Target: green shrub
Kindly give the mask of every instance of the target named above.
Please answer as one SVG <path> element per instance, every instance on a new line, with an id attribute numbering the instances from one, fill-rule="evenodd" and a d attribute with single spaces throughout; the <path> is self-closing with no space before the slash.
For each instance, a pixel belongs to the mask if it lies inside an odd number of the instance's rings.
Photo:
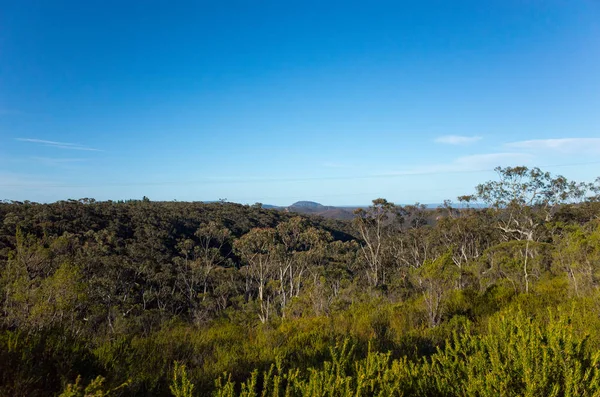
<path id="1" fill-rule="evenodd" d="M 526 316 L 522 311 L 511 311 L 490 319 L 486 334 L 473 333 L 468 324 L 462 333 L 455 332 L 453 338 L 429 358 L 410 361 L 406 357 L 392 361 L 390 353 L 369 352 L 366 358 L 354 361 L 353 349 L 347 341 L 331 349 L 329 361 L 324 362 L 320 368 L 312 368 L 302 371 L 296 368 L 284 370 L 279 361 L 260 374 L 256 371 L 237 388 L 229 376 L 225 375 L 216 380 L 216 397 L 244 396 L 263 396 L 267 397 L 292 396 L 462 396 L 597 396 L 600 392 L 600 351 L 591 352 L 587 347 L 587 336 L 579 337 L 573 328 L 573 322 L 569 316 L 550 315 L 547 322 Z"/>

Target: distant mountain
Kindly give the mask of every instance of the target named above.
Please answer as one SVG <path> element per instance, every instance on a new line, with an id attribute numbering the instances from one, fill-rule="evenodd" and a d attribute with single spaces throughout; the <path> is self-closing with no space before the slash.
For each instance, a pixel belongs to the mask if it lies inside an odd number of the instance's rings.
<path id="1" fill-rule="evenodd" d="M 316 202 L 310 201 L 298 201 L 287 208 L 293 207 L 296 208 L 317 209 L 321 209 L 326 207 L 321 204 Z"/>
<path id="2" fill-rule="evenodd" d="M 310 201 L 299 201 L 287 207 L 279 208 L 287 212 L 297 213 L 307 215 L 312 215 L 319 216 L 330 219 L 346 220 L 350 220 L 354 218 L 353 212 L 354 208 L 344 207 L 326 206 L 316 202 Z"/>
<path id="3" fill-rule="evenodd" d="M 311 215 L 320 216 L 328 219 L 345 220 L 352 220 L 355 216 L 354 211 L 359 208 L 366 208 L 369 206 L 326 206 L 314 201 L 298 201 L 286 207 L 282 206 L 267 205 L 263 204 L 262 207 L 266 209 L 272 209 L 301 214 L 306 215 Z M 440 207 L 443 204 L 435 204 L 425 204 L 425 208 L 430 211 Z M 456 208 L 462 208 L 460 205 L 454 204 Z"/>
<path id="4" fill-rule="evenodd" d="M 262 208 L 269 209 L 273 209 L 292 213 L 296 213 L 304 215 L 310 215 L 319 216 L 330 219 L 343 220 L 350 220 L 354 218 L 353 212 L 357 207 L 346 207 L 326 206 L 314 201 L 299 201 L 287 206 L 277 206 L 266 204 L 261 204 Z"/>

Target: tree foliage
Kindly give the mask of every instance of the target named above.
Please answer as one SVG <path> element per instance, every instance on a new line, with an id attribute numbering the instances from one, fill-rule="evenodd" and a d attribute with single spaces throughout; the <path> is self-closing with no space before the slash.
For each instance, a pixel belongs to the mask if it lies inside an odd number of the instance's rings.
<path id="1" fill-rule="evenodd" d="M 154 202 L 147 199 L 111 203 L 85 199 L 43 204 L 27 202 L 1 202 L 0 212 L 0 395 L 128 396 L 207 395 L 227 396 L 390 395 L 533 395 L 581 396 L 598 394 L 598 355 L 600 351 L 600 206 L 598 202 L 598 180 L 591 184 L 574 183 L 534 168 L 498 168 L 498 179 L 477 186 L 475 194 L 458 197 L 458 207 L 448 201 L 435 210 L 420 204 L 399 206 L 380 198 L 358 212 L 352 222 L 334 221 L 225 202 L 211 203 Z"/>

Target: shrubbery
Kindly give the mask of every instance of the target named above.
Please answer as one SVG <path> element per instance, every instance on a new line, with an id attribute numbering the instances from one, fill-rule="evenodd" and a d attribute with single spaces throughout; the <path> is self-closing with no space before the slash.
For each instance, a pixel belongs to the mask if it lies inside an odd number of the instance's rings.
<path id="1" fill-rule="evenodd" d="M 598 395 L 597 355 L 600 350 L 600 209 L 597 184 L 594 195 L 583 195 L 585 186 L 522 167 L 499 169 L 500 180 L 478 186 L 478 197 L 489 205 L 478 210 L 470 207 L 474 197 L 461 197 L 462 205 L 429 210 L 420 205 L 400 207 L 381 199 L 359 212 L 353 223 L 301 217 L 278 211 L 226 203 L 198 203 L 66 201 L 48 204 L 0 202 L 0 396 L 92 395 L 102 396 L 235 395 L 403 395 L 419 396 L 492 395 L 559 396 Z"/>

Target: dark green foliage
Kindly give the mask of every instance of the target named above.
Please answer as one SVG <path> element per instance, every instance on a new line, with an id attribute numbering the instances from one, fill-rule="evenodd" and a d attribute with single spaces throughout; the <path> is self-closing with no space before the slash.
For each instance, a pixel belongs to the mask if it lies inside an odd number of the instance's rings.
<path id="1" fill-rule="evenodd" d="M 519 311 L 513 311 L 490 318 L 487 333 L 473 334 L 468 324 L 460 334 L 455 332 L 448 344 L 429 357 L 411 361 L 405 358 L 392 360 L 391 355 L 369 351 L 365 358 L 357 359 L 348 341 L 331 349 L 329 361 L 325 361 L 319 368 L 299 370 L 295 367 L 284 369 L 279 359 L 268 371 L 256 372 L 238 388 L 227 375 L 217 380 L 214 395 L 219 397 L 260 395 L 269 397 L 290 396 L 514 396 L 596 396 L 600 391 L 600 352 L 590 353 L 587 344 L 587 337 L 578 335 L 574 332 L 571 317 L 563 315 L 556 317 L 552 315 L 545 321 L 529 318 Z"/>
<path id="2" fill-rule="evenodd" d="M 101 368 L 98 364 L 94 355 L 84 341 L 69 333 L 57 329 L 53 329 L 29 333 L 4 329 L 0 334 L 0 396 L 43 396 L 48 395 L 48 391 L 60 391 L 63 385 L 74 380 L 79 375 L 91 377 L 101 373 Z"/>
<path id="3" fill-rule="evenodd" d="M 598 395 L 598 353 L 600 349 L 600 207 L 595 196 L 581 197 L 582 186 L 534 169 L 518 167 L 499 170 L 500 180 L 478 186 L 479 197 L 491 203 L 491 208 L 452 208 L 450 201 L 436 211 L 420 205 L 401 207 L 379 198 L 352 223 L 297 216 L 278 211 L 227 203 L 189 203 L 140 201 L 98 202 L 89 199 L 64 201 L 50 204 L 0 202 L 0 396 L 87 396 L 294 395 L 539 396 Z M 459 200 L 470 205 L 475 196 L 463 196 Z"/>

